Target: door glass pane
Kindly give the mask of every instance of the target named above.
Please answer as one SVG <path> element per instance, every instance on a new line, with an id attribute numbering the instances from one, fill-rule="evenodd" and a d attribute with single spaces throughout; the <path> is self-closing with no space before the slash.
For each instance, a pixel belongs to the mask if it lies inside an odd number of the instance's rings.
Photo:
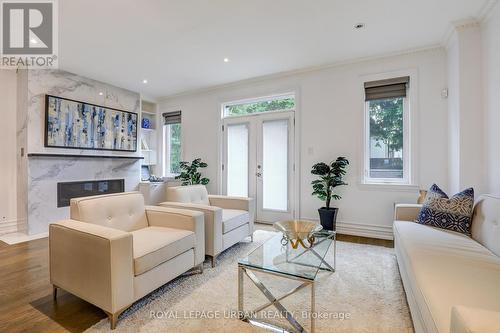
<path id="1" fill-rule="evenodd" d="M 236 125 L 231 125 L 227 126 L 227 195 L 232 196 L 248 196 L 248 135 L 249 133 L 247 124 L 238 124 Z"/>
<path id="2" fill-rule="evenodd" d="M 263 123 L 263 164 L 262 168 L 263 194 L 263 209 L 267 209 L 284 211 L 288 211 L 288 119 L 283 120 L 267 121 Z"/>

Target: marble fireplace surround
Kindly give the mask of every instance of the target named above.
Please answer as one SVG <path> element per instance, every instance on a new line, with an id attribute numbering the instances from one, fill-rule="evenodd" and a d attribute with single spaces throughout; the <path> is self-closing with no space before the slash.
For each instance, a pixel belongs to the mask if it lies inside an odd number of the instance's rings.
<path id="1" fill-rule="evenodd" d="M 58 96 L 137 113 L 140 113 L 140 94 L 64 71 L 54 70 L 25 70 L 18 75 L 18 134 L 17 139 L 18 151 L 24 151 L 18 158 L 18 169 L 21 174 L 18 178 L 19 216 L 24 216 L 25 223 L 24 230 L 30 235 L 46 233 L 50 222 L 69 218 L 69 207 L 57 207 L 57 182 L 65 182 L 91 180 L 125 179 L 125 191 L 137 190 L 139 184 L 141 163 L 139 159 L 140 152 L 117 152 L 89 150 L 50 148 L 44 147 L 45 101 L 45 94 Z M 43 156 L 43 154 L 56 154 L 60 156 Z M 87 157 L 77 157 L 73 155 L 84 155 Z"/>

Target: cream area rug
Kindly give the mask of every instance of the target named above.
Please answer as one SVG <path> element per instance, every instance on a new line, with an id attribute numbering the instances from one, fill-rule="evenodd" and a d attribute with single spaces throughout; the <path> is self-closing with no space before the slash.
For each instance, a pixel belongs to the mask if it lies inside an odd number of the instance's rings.
<path id="1" fill-rule="evenodd" d="M 394 249 L 376 246 L 337 241 L 337 264 L 335 273 L 320 272 L 316 285 L 316 332 L 381 332 L 413 333 L 412 323 L 397 265 Z M 224 252 L 217 258 L 217 265 L 214 269 L 206 261 L 204 273 L 175 279 L 137 302 L 120 316 L 116 332 L 234 332 L 240 333 L 268 331 L 236 319 L 238 287 L 237 261 L 268 239 L 273 236 L 273 232 L 259 230 L 254 233 L 254 243 L 243 241 Z M 310 288 L 306 287 L 282 301 L 283 305 L 294 314 L 305 329 L 310 331 L 310 319 L 309 315 L 311 294 Z M 300 284 L 294 281 L 262 274 L 256 274 L 277 297 Z M 247 277 L 245 277 L 245 310 L 249 311 L 266 303 L 266 299 Z M 271 306 L 259 314 L 260 318 L 276 325 L 280 325 L 292 330 L 285 320 L 281 318 L 275 308 Z M 108 320 L 104 319 L 86 331 L 89 332 L 106 332 L 110 330 Z M 333 262 L 333 245 L 327 256 L 327 261 Z"/>

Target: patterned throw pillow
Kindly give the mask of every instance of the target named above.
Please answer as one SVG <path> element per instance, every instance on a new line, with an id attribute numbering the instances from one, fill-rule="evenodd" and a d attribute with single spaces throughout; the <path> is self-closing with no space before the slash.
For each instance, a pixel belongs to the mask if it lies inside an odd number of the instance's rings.
<path id="1" fill-rule="evenodd" d="M 457 194 L 450 198 L 434 183 L 428 192 L 422 208 L 416 220 L 417 223 L 454 231 L 468 235 L 470 235 L 471 225 L 471 217 L 473 212 L 474 198 L 474 192 L 473 188 L 469 188 Z"/>

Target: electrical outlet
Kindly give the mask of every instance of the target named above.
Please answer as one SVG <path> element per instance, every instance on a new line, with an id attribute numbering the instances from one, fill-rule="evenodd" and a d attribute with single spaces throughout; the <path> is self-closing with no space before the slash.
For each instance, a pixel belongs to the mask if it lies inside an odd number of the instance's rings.
<path id="1" fill-rule="evenodd" d="M 448 98 L 448 93 L 449 95 L 448 89 L 443 89 L 441 92 L 441 97 L 444 99 Z"/>

